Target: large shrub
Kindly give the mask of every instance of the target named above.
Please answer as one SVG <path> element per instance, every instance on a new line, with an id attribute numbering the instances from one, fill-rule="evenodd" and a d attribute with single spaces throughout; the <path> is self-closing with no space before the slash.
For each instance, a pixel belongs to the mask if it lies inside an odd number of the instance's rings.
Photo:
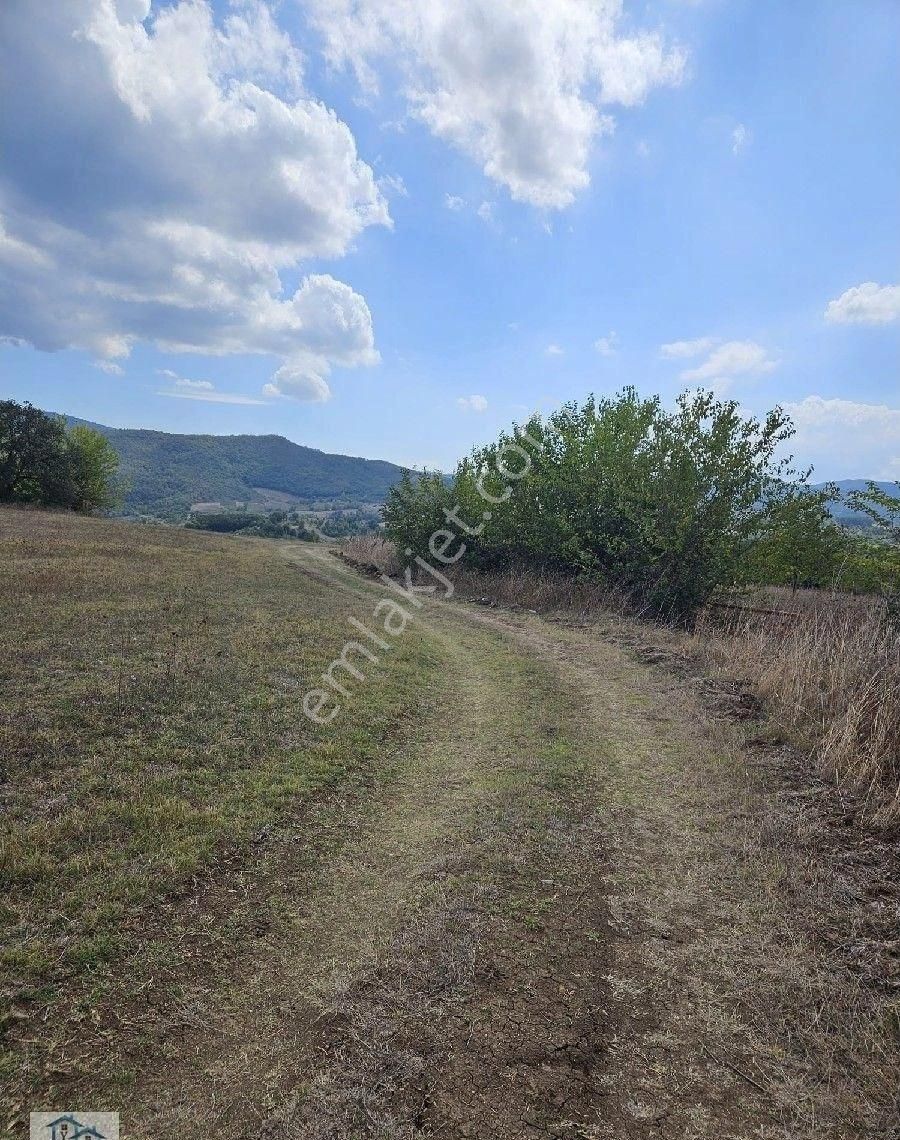
<path id="1" fill-rule="evenodd" d="M 452 489 L 441 474 L 426 472 L 413 478 L 409 471 L 404 471 L 400 480 L 390 491 L 381 512 L 384 523 L 386 536 L 397 544 L 401 552 L 411 551 L 413 555 L 428 554 L 429 538 L 438 530 L 446 526 L 444 510 L 451 509 L 456 500 Z"/>
<path id="2" fill-rule="evenodd" d="M 749 553 L 789 511 L 786 505 L 803 493 L 804 478 L 776 453 L 793 432 L 792 423 L 779 407 L 760 420 L 743 414 L 737 404 L 702 391 L 683 393 L 669 411 L 658 397 L 643 398 L 631 387 L 613 397 L 568 403 L 544 421 L 535 417 L 523 428 L 502 433 L 496 443 L 475 450 L 458 468 L 452 487 L 437 475 L 406 479 L 390 493 L 384 513 L 387 534 L 403 549 L 427 555 L 428 537 L 444 523 L 444 509 L 456 505 L 470 526 L 483 525 L 481 533 L 467 536 L 469 562 L 496 569 L 518 562 L 575 575 L 616 587 L 644 612 L 676 621 L 689 621 L 717 587 L 739 580 Z"/>

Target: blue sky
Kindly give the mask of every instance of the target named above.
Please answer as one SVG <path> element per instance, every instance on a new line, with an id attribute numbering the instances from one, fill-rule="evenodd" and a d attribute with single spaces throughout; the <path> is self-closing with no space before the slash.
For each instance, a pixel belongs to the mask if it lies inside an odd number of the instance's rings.
<path id="1" fill-rule="evenodd" d="M 618 0 L 424 0 L 412 8 L 395 0 L 149 4 L 144 0 L 63 0 L 47 7 L 9 0 L 0 18 L 0 337 L 0 394 L 110 424 L 217 433 L 272 432 L 324 449 L 450 469 L 459 456 L 526 412 L 629 383 L 671 399 L 684 386 L 709 385 L 756 413 L 786 403 L 799 426 L 794 451 L 822 477 L 900 477 L 900 137 L 896 124 L 900 46 L 900 6 L 895 1 L 671 0 L 619 5 Z"/>

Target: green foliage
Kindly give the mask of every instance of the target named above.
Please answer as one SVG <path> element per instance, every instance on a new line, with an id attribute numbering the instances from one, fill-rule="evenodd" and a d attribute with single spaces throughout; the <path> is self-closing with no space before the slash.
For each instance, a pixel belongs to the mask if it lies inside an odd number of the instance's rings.
<path id="1" fill-rule="evenodd" d="M 852 491 L 847 498 L 848 505 L 854 510 L 867 517 L 878 530 L 882 532 L 896 545 L 900 545 L 900 483 L 894 483 L 894 493 L 887 491 L 884 486 L 869 480 L 864 489 Z"/>
<path id="2" fill-rule="evenodd" d="M 119 462 L 117 454 L 107 439 L 100 433 L 86 426 L 76 425 L 68 431 L 68 448 L 74 494 L 74 508 L 80 511 L 107 510 L 114 508 L 120 501 L 121 496 L 116 484 Z"/>
<path id="3" fill-rule="evenodd" d="M 324 519 L 319 526 L 320 531 L 329 537 L 336 538 L 343 538 L 372 533 L 380 529 L 380 512 L 375 509 L 360 509 L 356 510 L 337 510 Z"/>
<path id="4" fill-rule="evenodd" d="M 44 505 L 63 502 L 67 494 L 66 434 L 62 423 L 26 403 L 22 405 L 9 400 L 0 402 L 0 502 L 30 503 Z"/>
<path id="5" fill-rule="evenodd" d="M 86 426 L 77 426 L 68 431 L 63 420 L 48 415 L 27 403 L 19 404 L 14 401 L 1 401 L 0 406 L 0 502 L 23 503 L 47 506 L 60 506 L 83 512 L 108 509 L 116 505 L 119 495 L 116 483 L 118 460 L 114 450 L 101 434 Z"/>
<path id="6" fill-rule="evenodd" d="M 403 550 L 410 548 L 414 554 L 427 554 L 429 540 L 432 534 L 445 525 L 444 508 L 451 510 L 456 499 L 454 492 L 442 475 L 432 472 L 426 472 L 414 478 L 409 471 L 404 470 L 400 480 L 390 491 L 382 512 L 386 536 L 393 541 Z"/>
<path id="7" fill-rule="evenodd" d="M 805 483 L 775 452 L 794 432 L 790 421 L 778 407 L 761 421 L 742 415 L 735 401 L 721 401 L 709 392 L 682 393 L 673 411 L 666 411 L 658 397 L 642 399 L 632 387 L 613 397 L 566 404 L 544 422 L 534 417 L 524 428 L 502 433 L 497 442 L 477 450 L 459 466 L 452 488 L 437 476 L 407 477 L 391 492 L 383 513 L 387 535 L 402 547 L 426 554 L 430 535 L 443 524 L 444 510 L 456 504 L 472 529 L 484 522 L 482 533 L 467 538 L 469 561 L 495 569 L 518 562 L 577 575 L 618 587 L 644 612 L 676 621 L 688 621 L 716 588 L 739 579 L 745 558 Z"/>
<path id="8" fill-rule="evenodd" d="M 304 541 L 318 541 L 318 535 L 306 526 L 296 513 L 279 510 L 271 512 L 267 515 L 244 510 L 228 512 L 199 512 L 192 514 L 185 526 L 190 529 L 203 530 L 221 533 L 233 533 L 252 536 L 298 539 Z"/>
<path id="9" fill-rule="evenodd" d="M 844 497 L 836 484 L 825 484 L 813 489 L 802 488 L 773 509 L 757 544 L 749 551 L 743 566 L 743 580 L 750 583 L 839 589 L 862 593 L 879 593 L 893 599 L 900 590 L 900 500 L 886 491 L 884 485 L 870 483 L 864 487 L 851 487 Z M 856 521 L 860 517 L 869 525 L 860 531 Z M 846 523 L 842 527 L 834 521 L 835 514 Z M 842 509 L 835 513 L 835 503 Z"/>
<path id="10" fill-rule="evenodd" d="M 185 525 L 190 529 L 204 530 L 219 533 L 236 533 L 258 522 L 261 517 L 244 511 L 220 512 L 204 512 L 193 513 Z"/>
<path id="11" fill-rule="evenodd" d="M 836 486 L 825 485 L 815 490 L 801 487 L 793 494 L 774 503 L 764 520 L 758 540 L 748 551 L 740 569 L 740 578 L 747 583 L 803 587 L 835 587 L 846 570 L 847 558 L 854 541 L 849 533 L 834 523 L 829 507 L 838 494 Z"/>
<path id="12" fill-rule="evenodd" d="M 864 536 L 848 534 L 846 538 L 846 548 L 838 573 L 835 577 L 835 585 L 839 588 L 860 593 L 879 593 L 890 599 L 900 597 L 900 546 L 872 540 Z"/>

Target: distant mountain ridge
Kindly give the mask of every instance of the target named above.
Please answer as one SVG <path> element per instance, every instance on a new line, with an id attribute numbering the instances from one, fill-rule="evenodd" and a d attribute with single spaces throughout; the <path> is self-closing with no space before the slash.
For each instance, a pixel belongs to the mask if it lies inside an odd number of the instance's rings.
<path id="1" fill-rule="evenodd" d="M 325 503 L 350 506 L 381 503 L 402 474 L 402 467 L 388 462 L 328 453 L 294 443 L 279 435 L 184 435 L 145 429 L 119 429 L 64 415 L 68 425 L 85 424 L 104 434 L 120 457 L 120 472 L 128 487 L 125 502 L 125 511 L 175 518 L 185 515 L 194 503 L 248 504 L 271 507 L 287 503 Z"/>
<path id="2" fill-rule="evenodd" d="M 831 504 L 831 512 L 834 518 L 841 522 L 857 521 L 864 523 L 869 521 L 867 516 L 861 514 L 844 502 L 839 502 Z M 865 479 L 847 479 L 833 481 L 843 496 L 855 491 L 862 491 L 866 489 L 870 481 Z M 893 496 L 898 496 L 898 484 L 893 481 L 871 480 L 882 491 Z M 820 489 L 824 487 L 825 483 L 813 484 L 814 489 Z"/>

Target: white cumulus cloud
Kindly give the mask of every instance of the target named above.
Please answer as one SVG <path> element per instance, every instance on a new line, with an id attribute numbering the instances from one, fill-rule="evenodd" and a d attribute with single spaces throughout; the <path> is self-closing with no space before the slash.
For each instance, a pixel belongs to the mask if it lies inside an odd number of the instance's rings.
<path id="1" fill-rule="evenodd" d="M 718 341 L 713 337 L 703 337 L 690 340 L 686 340 L 671 342 L 660 346 L 660 357 L 672 359 L 692 358 L 709 351 Z"/>
<path id="2" fill-rule="evenodd" d="M 829 302 L 825 314 L 826 320 L 836 323 L 885 324 L 900 319 L 900 285 L 891 285 L 883 286 L 873 282 L 867 282 L 847 290 L 838 298 Z"/>
<path id="3" fill-rule="evenodd" d="M 470 411 L 478 413 L 484 412 L 488 406 L 488 400 L 482 395 L 475 395 L 464 397 L 457 398 L 457 404 L 460 409 L 464 411 Z"/>
<path id="4" fill-rule="evenodd" d="M 306 258 L 340 258 L 366 226 L 391 224 L 387 205 L 370 167 L 358 157 L 352 133 L 335 113 L 303 91 L 303 59 L 262 0 L 240 0 L 218 21 L 208 0 L 184 0 L 151 6 L 144 0 L 61 0 L 37 5 L 11 0 L 0 5 L 0 154 L 0 337 L 48 350 L 79 347 L 108 362 L 124 359 L 136 343 L 149 342 L 164 350 L 216 354 L 268 354 L 282 361 L 272 383 L 280 393 L 321 398 L 332 366 L 366 364 L 377 359 L 371 317 L 364 298 L 327 274 L 302 275 L 294 292 L 285 291 L 283 274 L 301 271 Z M 300 371 L 317 379 L 300 385 L 292 378 Z"/>
<path id="5" fill-rule="evenodd" d="M 823 478 L 900 478 L 900 409 L 881 404 L 860 403 L 838 398 L 825 398 L 812 394 L 801 401 L 783 405 L 795 424 L 798 433 L 790 442 L 790 447 L 804 462 L 812 461 Z"/>
<path id="6" fill-rule="evenodd" d="M 589 182 L 588 165 L 593 139 L 613 131 L 614 121 L 604 108 L 614 105 L 633 107 L 643 102 L 654 87 L 679 83 L 685 72 L 685 53 L 666 44 L 658 31 L 626 29 L 620 0 L 337 0 L 299 0 L 322 35 L 326 57 L 334 65 L 352 67 L 364 89 L 375 95 L 385 65 L 398 70 L 410 113 L 438 136 L 473 158 L 492 180 L 507 187 L 513 198 L 544 208 L 565 208 Z"/>
<path id="7" fill-rule="evenodd" d="M 680 376 L 682 380 L 716 383 L 720 391 L 731 380 L 737 377 L 771 373 L 777 366 L 777 362 L 762 345 L 749 341 L 731 341 L 720 345 L 712 350 L 705 361 L 699 365 L 681 372 Z"/>
<path id="8" fill-rule="evenodd" d="M 619 343 L 619 339 L 616 331 L 611 331 L 607 336 L 599 338 L 594 342 L 594 347 L 600 356 L 608 357 L 613 355 L 618 351 Z"/>

